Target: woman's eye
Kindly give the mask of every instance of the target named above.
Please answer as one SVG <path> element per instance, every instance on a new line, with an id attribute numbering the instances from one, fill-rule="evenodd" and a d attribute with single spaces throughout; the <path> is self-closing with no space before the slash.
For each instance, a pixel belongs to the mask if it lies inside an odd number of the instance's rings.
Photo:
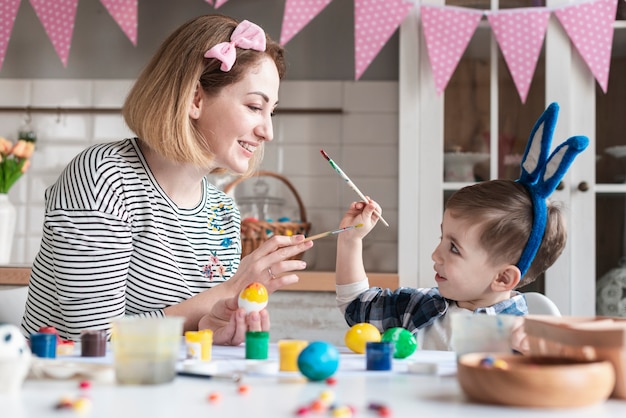
<path id="1" fill-rule="evenodd" d="M 260 111 L 263 109 L 261 108 L 256 106 L 250 105 L 248 106 L 251 110 L 256 111 Z"/>

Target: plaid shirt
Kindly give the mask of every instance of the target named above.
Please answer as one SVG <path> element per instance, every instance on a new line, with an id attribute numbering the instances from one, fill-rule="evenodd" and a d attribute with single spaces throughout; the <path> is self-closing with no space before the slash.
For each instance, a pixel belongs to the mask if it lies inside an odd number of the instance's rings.
<path id="1" fill-rule="evenodd" d="M 446 314 L 450 301 L 439 294 L 438 288 L 399 288 L 393 291 L 376 287 L 372 287 L 361 294 L 347 306 L 345 313 L 345 318 L 349 326 L 359 323 L 366 322 L 373 324 L 380 330 L 384 330 L 394 327 L 402 327 L 412 331 L 431 325 L 436 319 Z M 521 316 L 528 314 L 528 310 L 525 298 L 522 293 L 514 291 L 512 297 L 489 307 L 478 308 L 473 313 L 483 313 L 492 315 L 499 314 L 507 314 Z"/>

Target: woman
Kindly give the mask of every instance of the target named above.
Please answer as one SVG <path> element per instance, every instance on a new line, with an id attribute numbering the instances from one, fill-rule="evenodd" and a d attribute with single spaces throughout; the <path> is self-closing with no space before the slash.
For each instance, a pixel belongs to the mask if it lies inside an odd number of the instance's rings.
<path id="1" fill-rule="evenodd" d="M 96 145 L 84 150 L 67 166 L 56 183 L 46 191 L 46 209 L 42 242 L 32 270 L 22 329 L 27 336 L 44 326 L 55 326 L 62 338 L 78 340 L 82 329 L 110 329 L 110 321 L 128 315 L 149 317 L 184 316 L 184 330 L 213 329 L 215 344 L 238 344 L 244 341 L 246 330 L 269 330 L 268 312 L 246 314 L 236 306 L 239 292 L 251 282 L 262 282 L 270 293 L 299 279 L 294 272 L 306 268 L 305 262 L 289 258 L 313 246 L 301 236 L 275 236 L 241 261 L 240 215 L 233 200 L 207 181 L 206 174 L 225 172 L 250 175 L 262 158 L 264 142 L 273 140 L 272 115 L 278 101 L 279 83 L 285 72 L 284 50 L 256 25 L 221 15 L 200 16 L 182 25 L 166 39 L 132 88 L 123 107 L 124 120 L 137 137 L 112 143 Z"/>

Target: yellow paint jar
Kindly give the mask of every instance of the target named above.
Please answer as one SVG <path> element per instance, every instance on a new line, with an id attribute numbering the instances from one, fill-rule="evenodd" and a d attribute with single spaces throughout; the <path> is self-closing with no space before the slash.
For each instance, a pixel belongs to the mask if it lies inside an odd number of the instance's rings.
<path id="1" fill-rule="evenodd" d="M 185 332 L 185 336 L 187 359 L 196 360 L 209 361 L 211 360 L 212 352 L 213 332 L 209 328 L 204 330 L 196 331 L 189 331 Z"/>
<path id="2" fill-rule="evenodd" d="M 297 360 L 300 353 L 308 344 L 308 341 L 302 340 L 287 340 L 278 340 L 279 358 L 280 360 L 279 371 L 299 371 Z"/>

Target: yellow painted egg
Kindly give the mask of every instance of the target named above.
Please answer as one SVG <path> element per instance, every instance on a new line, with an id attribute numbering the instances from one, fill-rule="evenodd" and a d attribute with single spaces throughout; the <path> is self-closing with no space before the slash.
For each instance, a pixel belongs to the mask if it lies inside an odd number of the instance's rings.
<path id="1" fill-rule="evenodd" d="M 260 311 L 266 307 L 268 303 L 268 294 L 267 290 L 263 284 L 256 282 L 249 285 L 241 291 L 238 301 L 238 306 L 245 309 L 247 313 Z"/>
<path id="2" fill-rule="evenodd" d="M 347 347 L 356 353 L 364 354 L 366 350 L 366 342 L 377 342 L 381 341 L 381 333 L 375 326 L 369 323 L 357 323 L 348 330 L 345 335 L 345 343 Z"/>

